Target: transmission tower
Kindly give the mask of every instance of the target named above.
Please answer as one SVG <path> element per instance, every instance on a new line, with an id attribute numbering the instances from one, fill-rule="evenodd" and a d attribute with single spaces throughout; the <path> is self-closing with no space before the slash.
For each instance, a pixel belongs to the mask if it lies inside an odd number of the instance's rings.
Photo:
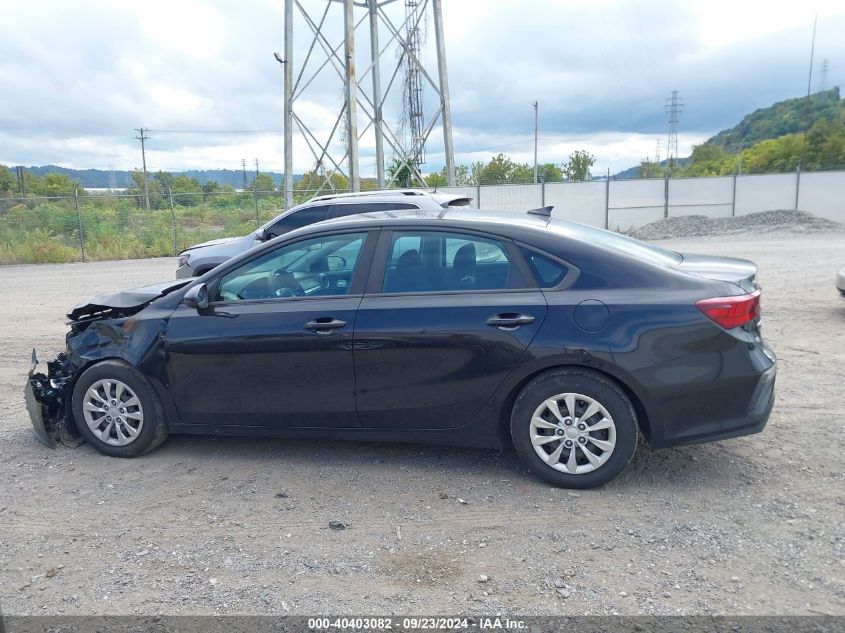
<path id="1" fill-rule="evenodd" d="M 824 92 L 827 88 L 827 77 L 829 70 L 829 61 L 826 57 L 822 62 L 822 66 L 820 76 L 820 83 L 819 92 Z"/>
<path id="2" fill-rule="evenodd" d="M 668 118 L 667 162 L 667 170 L 671 169 L 678 158 L 678 126 L 683 105 L 678 90 L 672 90 L 670 96 L 666 100 L 665 108 Z"/>
<path id="3" fill-rule="evenodd" d="M 407 120 L 409 125 L 410 145 L 409 162 L 419 171 L 424 161 L 424 142 L 423 85 L 420 67 L 415 61 L 421 59 L 421 47 L 420 20 L 418 16 L 420 5 L 417 0 L 406 0 L 405 4 L 406 28 L 406 47 L 404 56 L 405 85 L 404 89 Z"/>
<path id="4" fill-rule="evenodd" d="M 306 182 L 304 187 L 318 191 L 332 186 L 332 173 L 348 177 L 351 188 L 356 191 L 360 188 L 358 142 L 367 134 L 374 140 L 376 174 L 379 187 L 391 186 L 392 180 L 385 178 L 385 148 L 400 160 L 395 172 L 410 171 L 412 181 L 424 184 L 420 167 L 425 159 L 425 147 L 438 122 L 443 132 L 447 184 L 454 185 L 454 158 L 441 0 L 405 0 L 404 11 L 390 7 L 394 0 L 284 0 L 285 14 L 284 55 L 273 55 L 283 68 L 284 80 L 285 157 L 284 178 L 286 206 L 292 205 L 294 136 L 313 155 L 312 182 Z M 316 127 L 322 123 L 307 120 L 306 107 L 298 108 L 299 103 L 317 102 L 332 115 L 332 104 L 326 102 L 325 93 L 329 80 L 337 82 L 343 94 L 333 115 L 333 125 L 324 127 L 322 134 Z M 423 63 L 425 42 L 421 29 L 429 15 L 435 32 L 436 68 L 429 68 Z M 398 129 L 388 123 L 384 108 L 391 106 L 390 95 L 401 82 L 403 116 Z M 356 38 L 369 38 L 369 54 L 362 73 L 357 73 L 356 58 Z M 307 37 L 302 58 L 294 58 L 294 36 L 299 30 Z M 434 97 L 426 110 L 423 96 L 426 92 Z M 382 87 L 382 72 L 385 68 L 390 80 Z"/>
<path id="5" fill-rule="evenodd" d="M 661 158 L 661 139 L 657 137 L 656 141 L 655 154 L 655 164 L 659 165 Z"/>

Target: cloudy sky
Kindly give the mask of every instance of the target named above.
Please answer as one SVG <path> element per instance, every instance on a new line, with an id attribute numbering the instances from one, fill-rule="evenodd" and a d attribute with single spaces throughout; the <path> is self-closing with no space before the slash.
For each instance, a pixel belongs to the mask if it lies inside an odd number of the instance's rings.
<path id="1" fill-rule="evenodd" d="M 457 163 L 469 163 L 502 152 L 527 163 L 533 160 L 533 100 L 540 102 L 540 162 L 562 162 L 574 149 L 587 149 L 597 157 L 595 172 L 617 171 L 654 155 L 659 138 L 663 156 L 666 150 L 665 98 L 676 88 L 684 101 L 678 139 L 682 155 L 717 131 L 735 124 L 745 113 L 806 91 L 813 16 L 819 14 L 813 90 L 822 86 L 822 61 L 828 59 L 827 86 L 840 85 L 845 73 L 845 2 L 838 0 L 781 1 L 777 0 L 580 0 L 443 0 L 446 43 Z M 0 163 L 124 169 L 140 166 L 140 152 L 133 128 L 151 128 L 147 159 L 149 169 L 238 168 L 242 157 L 251 163 L 258 158 L 262 169 L 282 170 L 282 72 L 271 53 L 283 50 L 283 0 L 149 0 L 133 3 L 101 0 L 51 1 L 0 0 Z M 342 86 L 329 64 L 301 94 L 294 110 L 321 140 L 328 136 L 342 101 Z M 295 23 L 294 63 L 297 75 L 310 43 L 308 26 L 299 14 Z M 388 124 L 402 127 L 401 74 L 385 105 Z M 437 127 L 428 143 L 426 172 L 443 165 L 442 132 Z M 369 34 L 366 20 L 356 34 L 358 74 L 369 68 Z M 342 18 L 340 3 L 333 3 L 326 19 L 327 37 L 333 44 L 340 41 Z M 435 77 L 434 31 L 430 19 L 423 24 L 424 60 Z M 361 138 L 361 169 L 364 176 L 374 174 L 373 139 L 368 132 Z M 295 135 L 295 172 L 310 169 L 315 162 L 304 140 Z M 395 26 L 403 21 L 404 2 L 393 2 L 386 11 Z M 383 85 L 388 83 L 397 55 L 389 50 L 382 64 Z M 316 21 L 326 3 L 322 0 L 300 0 Z M 303 75 L 302 86 L 326 56 L 315 56 Z M 430 89 L 422 97 L 427 116 L 437 107 Z M 369 75 L 362 79 L 362 89 L 370 91 Z M 388 41 L 387 26 L 382 26 L 382 46 Z M 363 130 L 367 119 L 359 111 L 359 128 Z"/>

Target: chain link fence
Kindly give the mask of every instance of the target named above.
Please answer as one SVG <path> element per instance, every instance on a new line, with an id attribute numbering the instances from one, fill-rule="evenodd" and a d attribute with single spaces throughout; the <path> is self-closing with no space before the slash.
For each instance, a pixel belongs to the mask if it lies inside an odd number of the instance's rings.
<path id="1" fill-rule="evenodd" d="M 284 194 L 277 191 L 218 192 L 206 194 L 168 192 L 150 196 L 150 211 L 145 209 L 144 195 L 115 193 L 90 193 L 79 190 L 74 196 L 40 197 L 36 196 L 0 198 L 0 264 L 74 262 L 171 256 L 192 245 L 209 240 L 247 234 L 285 210 Z M 313 197 L 316 191 L 296 190 L 293 203 L 303 202 Z"/>
<path id="2" fill-rule="evenodd" d="M 247 234 L 285 210 L 284 193 L 276 190 L 202 193 L 157 192 L 150 195 L 150 210 L 146 210 L 143 194 L 96 193 L 80 191 L 75 196 L 0 198 L 0 264 L 73 262 L 171 256 L 188 247 L 207 240 Z M 818 172 L 669 179 L 610 180 L 558 183 L 477 185 L 457 187 L 441 187 L 437 190 L 472 197 L 474 209 L 521 211 L 548 205 L 554 206 L 553 216 L 614 230 L 628 230 L 665 217 L 704 215 L 714 219 L 768 210 L 800 209 L 840 222 L 845 221 L 845 171 Z M 294 204 L 305 202 L 319 192 L 312 190 L 295 190 Z"/>

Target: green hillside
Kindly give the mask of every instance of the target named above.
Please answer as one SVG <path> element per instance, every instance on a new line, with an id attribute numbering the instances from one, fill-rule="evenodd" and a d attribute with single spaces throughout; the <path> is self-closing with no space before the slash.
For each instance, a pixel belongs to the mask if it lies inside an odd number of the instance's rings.
<path id="1" fill-rule="evenodd" d="M 788 134 L 803 133 L 805 127 L 811 127 L 817 120 L 828 120 L 832 122 L 845 119 L 845 101 L 841 100 L 838 86 L 831 89 L 811 95 L 809 105 L 806 96 L 785 100 L 768 107 L 759 109 L 744 117 L 740 123 L 732 128 L 720 132 L 708 140 L 707 144 L 715 145 L 722 148 L 728 153 L 735 153 L 740 150 L 748 148 L 763 140 L 774 139 Z M 809 126 L 807 126 L 809 108 Z"/>

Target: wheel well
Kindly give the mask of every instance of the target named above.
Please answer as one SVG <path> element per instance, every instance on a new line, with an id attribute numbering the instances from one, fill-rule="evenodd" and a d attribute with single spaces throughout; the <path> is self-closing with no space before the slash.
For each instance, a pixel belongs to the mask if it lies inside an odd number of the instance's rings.
<path id="1" fill-rule="evenodd" d="M 547 372 L 570 368 L 585 369 L 597 373 L 611 381 L 623 390 L 630 400 L 635 411 L 639 428 L 646 440 L 651 440 L 651 429 L 649 417 L 646 409 L 639 397 L 625 384 L 613 375 L 596 368 L 582 365 L 564 364 L 544 368 L 525 377 L 513 388 L 506 398 L 501 408 L 500 421 L 500 438 L 502 447 L 512 447 L 512 440 L 510 434 L 510 424 L 513 407 L 517 398 L 525 385 L 538 376 Z"/>

